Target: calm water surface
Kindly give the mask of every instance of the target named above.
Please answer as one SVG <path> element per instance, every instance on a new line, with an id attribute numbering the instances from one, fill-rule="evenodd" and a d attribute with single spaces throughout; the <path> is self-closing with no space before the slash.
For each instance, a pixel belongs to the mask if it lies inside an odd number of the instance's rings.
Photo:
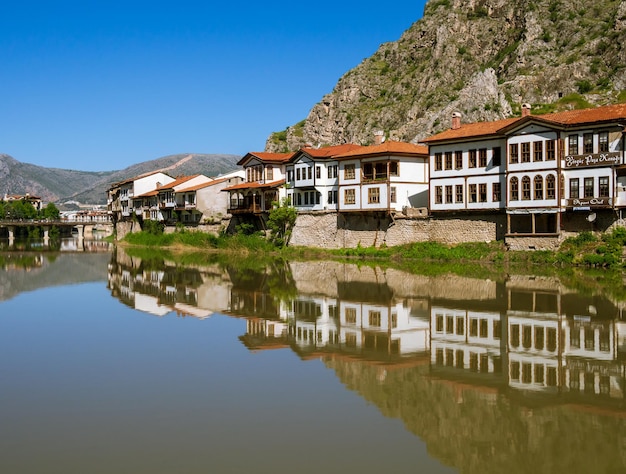
<path id="1" fill-rule="evenodd" d="M 625 378 L 626 324 L 622 320 L 621 300 L 587 291 L 583 295 L 555 277 L 508 275 L 500 281 L 446 275 L 434 277 L 330 262 L 257 264 L 252 262 L 206 261 L 185 267 L 156 256 L 130 256 L 118 249 L 109 252 L 0 253 L 0 473 L 111 473 L 302 472 L 375 473 L 384 472 L 449 473 L 626 473 L 626 427 Z"/>

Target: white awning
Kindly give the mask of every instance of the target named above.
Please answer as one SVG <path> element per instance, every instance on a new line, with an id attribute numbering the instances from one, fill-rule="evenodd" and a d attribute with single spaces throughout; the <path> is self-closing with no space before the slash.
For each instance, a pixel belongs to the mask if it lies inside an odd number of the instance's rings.
<path id="1" fill-rule="evenodd" d="M 519 209 L 507 209 L 507 214 L 516 214 L 520 215 L 537 214 L 554 214 L 559 212 L 559 208 L 521 208 Z"/>

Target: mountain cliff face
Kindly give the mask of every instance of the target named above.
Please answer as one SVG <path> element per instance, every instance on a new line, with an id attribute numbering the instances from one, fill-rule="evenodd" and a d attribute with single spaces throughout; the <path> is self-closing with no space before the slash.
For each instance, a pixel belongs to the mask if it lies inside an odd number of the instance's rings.
<path id="1" fill-rule="evenodd" d="M 409 28 L 398 41 L 382 44 L 375 54 L 344 75 L 332 91 L 313 107 L 306 119 L 282 132 L 271 134 L 266 143 L 266 152 L 295 150 L 306 144 L 323 146 L 350 142 L 362 144 L 372 144 L 374 131 L 382 130 L 387 138 L 413 142 L 450 127 L 451 113 L 460 112 L 465 122 L 500 119 L 520 114 L 521 103 L 531 103 L 534 114 L 579 107 L 626 101 L 626 1 L 602 0 L 591 2 L 578 0 L 430 0 L 426 5 L 423 17 Z"/>

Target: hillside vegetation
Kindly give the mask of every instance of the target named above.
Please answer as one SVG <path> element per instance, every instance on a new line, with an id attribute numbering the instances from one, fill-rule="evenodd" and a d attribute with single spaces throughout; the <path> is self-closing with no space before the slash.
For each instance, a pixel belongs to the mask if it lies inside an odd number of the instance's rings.
<path id="1" fill-rule="evenodd" d="M 521 103 L 531 103 L 535 114 L 570 108 L 581 108 L 626 100 L 626 2 L 617 0 L 600 0 L 593 2 L 576 0 L 430 0 L 426 5 L 423 17 L 409 28 L 397 41 L 384 44 L 370 57 L 341 77 L 333 91 L 312 107 L 306 119 L 283 131 L 272 134 L 266 142 L 266 151 L 295 150 L 307 143 L 322 146 L 351 142 L 362 144 L 372 144 L 374 131 L 383 130 L 387 138 L 413 142 L 450 127 L 450 115 L 457 110 L 466 122 L 500 119 L 520 114 Z"/>

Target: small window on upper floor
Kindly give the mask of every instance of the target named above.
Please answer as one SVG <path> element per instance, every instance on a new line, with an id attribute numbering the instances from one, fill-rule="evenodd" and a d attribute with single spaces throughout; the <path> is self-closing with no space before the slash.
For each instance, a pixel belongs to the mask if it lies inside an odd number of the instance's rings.
<path id="1" fill-rule="evenodd" d="M 593 133 L 585 133 L 583 136 L 583 149 L 585 154 L 589 154 L 594 152 L 593 141 Z"/>
<path id="2" fill-rule="evenodd" d="M 604 131 L 606 132 L 599 132 L 598 137 L 598 150 L 600 153 L 609 151 L 609 139 L 608 132 Z"/>
<path id="3" fill-rule="evenodd" d="M 346 164 L 344 167 L 344 179 L 348 180 L 353 179 L 355 179 L 355 165 L 353 164 Z"/>
<path id="4" fill-rule="evenodd" d="M 571 155 L 577 155 L 579 154 L 578 147 L 578 135 L 572 135 L 568 136 L 568 154 Z"/>

